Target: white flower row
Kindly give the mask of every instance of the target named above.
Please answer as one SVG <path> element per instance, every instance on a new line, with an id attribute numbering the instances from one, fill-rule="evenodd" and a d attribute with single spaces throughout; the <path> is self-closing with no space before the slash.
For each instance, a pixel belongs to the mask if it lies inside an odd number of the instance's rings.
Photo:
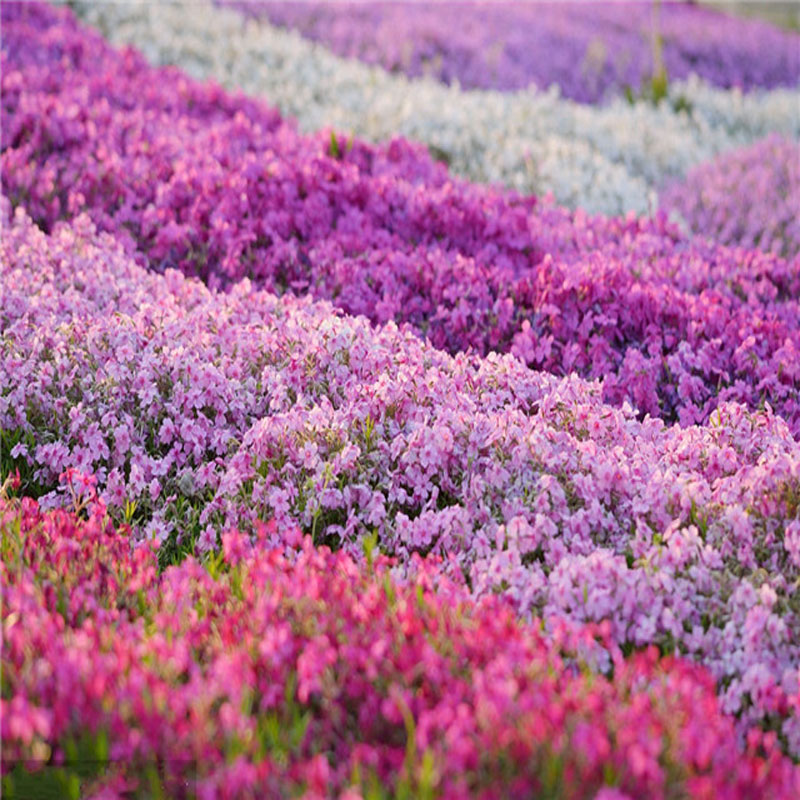
<path id="1" fill-rule="evenodd" d="M 176 64 L 198 79 L 213 78 L 226 87 L 263 97 L 286 115 L 296 117 L 302 130 L 311 131 L 330 126 L 376 142 L 399 134 L 424 143 L 449 162 L 453 172 L 479 182 L 499 182 L 530 194 L 552 193 L 561 204 L 611 215 L 654 210 L 658 189 L 669 179 L 684 175 L 690 167 L 730 148 L 745 145 L 773 131 L 800 138 L 800 88 L 746 94 L 712 88 L 695 79 L 670 87 L 670 102 L 630 104 L 621 97 L 602 107 L 586 106 L 561 98 L 556 88 L 543 92 L 466 91 L 427 79 L 411 80 L 353 60 L 340 58 L 296 33 L 242 17 L 239 13 L 203 2 L 101 4 L 80 0 L 71 3 L 85 20 L 100 29 L 114 44 L 133 44 L 154 64 Z M 673 104 L 682 97 L 692 110 L 675 111 Z"/>

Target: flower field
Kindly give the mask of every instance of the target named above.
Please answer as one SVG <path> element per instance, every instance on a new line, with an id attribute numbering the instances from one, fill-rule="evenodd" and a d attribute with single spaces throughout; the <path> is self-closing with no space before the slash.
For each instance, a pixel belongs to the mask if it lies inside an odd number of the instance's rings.
<path id="1" fill-rule="evenodd" d="M 0 532 L 3 634 L 0 685 L 3 795 L 12 798 L 523 798 L 792 798 L 800 796 L 800 34 L 691 4 L 326 3 L 88 3 L 3 2 L 0 224 Z"/>

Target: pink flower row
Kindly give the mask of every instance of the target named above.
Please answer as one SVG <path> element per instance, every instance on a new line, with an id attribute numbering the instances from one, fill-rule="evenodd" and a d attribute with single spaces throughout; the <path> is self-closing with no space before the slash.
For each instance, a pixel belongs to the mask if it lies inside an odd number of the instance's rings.
<path id="1" fill-rule="evenodd" d="M 511 352 L 528 365 L 560 375 L 604 376 L 604 399 L 619 406 L 626 399 L 641 412 L 686 425 L 705 420 L 722 402 L 734 400 L 756 409 L 766 402 L 800 431 L 800 384 L 792 368 L 800 348 L 800 257 L 791 262 L 759 252 L 688 241 L 663 220 L 587 218 L 511 192 L 454 180 L 420 148 L 401 140 L 377 147 L 331 135 L 302 136 L 263 105 L 190 80 L 174 70 L 154 70 L 132 51 L 116 52 L 95 34 L 77 25 L 69 12 L 30 4 L 4 4 L 2 177 L 6 193 L 48 231 L 57 221 L 86 211 L 102 230 L 113 232 L 139 261 L 158 271 L 172 265 L 220 286 L 248 277 L 269 290 L 307 292 L 378 323 L 406 323 L 447 351 Z"/>
<path id="2" fill-rule="evenodd" d="M 692 232 L 708 237 L 719 243 L 760 249 L 789 257 L 800 256 L 800 142 L 773 135 L 751 146 L 722 155 L 710 163 L 695 168 L 684 181 L 670 187 L 662 193 L 662 207 L 670 211 L 677 212 Z"/>
<path id="3" fill-rule="evenodd" d="M 625 660 L 615 649 L 613 678 L 596 677 L 585 670 L 580 653 L 604 635 L 602 627 L 544 638 L 537 623 L 521 623 L 502 601 L 487 598 L 476 606 L 463 588 L 442 577 L 435 564 L 415 560 L 408 582 L 395 582 L 383 557 L 359 566 L 346 555 L 313 548 L 307 540 L 294 560 L 248 543 L 247 537 L 233 531 L 223 534 L 224 558 L 204 567 L 191 558 L 159 576 L 154 555 L 146 546 L 131 551 L 127 530 L 116 531 L 98 512 L 85 521 L 64 512 L 43 513 L 27 499 L 20 504 L 0 501 L 2 548 L 3 695 L 0 701 L 5 791 L 24 785 L 33 792 L 55 779 L 78 780 L 74 752 L 94 752 L 96 776 L 81 784 L 81 797 L 109 798 L 143 796 L 155 788 L 144 777 L 158 765 L 161 795 L 212 798 L 284 796 L 359 798 L 397 796 L 456 798 L 498 798 L 555 792 L 559 797 L 622 800 L 629 798 L 786 798 L 800 793 L 800 771 L 777 748 L 775 735 L 752 730 L 741 753 L 730 718 L 722 714 L 707 672 L 681 659 L 659 657 L 653 648 Z"/>
<path id="4" fill-rule="evenodd" d="M 466 576 L 476 596 L 504 593 L 522 613 L 562 617 L 574 623 L 608 620 L 613 641 L 627 648 L 656 644 L 664 651 L 675 649 L 707 665 L 718 682 L 724 708 L 741 716 L 741 730 L 767 719 L 778 720 L 783 744 L 800 753 L 800 719 L 790 711 L 798 692 L 800 620 L 795 584 L 800 576 L 800 446 L 782 418 L 727 402 L 702 426 L 682 428 L 603 404 L 599 385 L 530 371 L 512 356 L 450 356 L 391 324 L 374 330 L 365 318 L 346 317 L 327 304 L 253 291 L 246 281 L 219 295 L 171 270 L 160 276 L 137 266 L 108 235 L 98 237 L 85 217 L 46 236 L 19 209 L 2 242 L 0 420 L 10 458 L 45 506 L 70 502 L 70 486 L 58 476 L 72 467 L 93 475 L 114 519 L 132 521 L 138 538 L 155 536 L 164 549 L 205 552 L 217 546 L 217 531 L 230 525 L 250 531 L 275 520 L 268 544 L 292 552 L 304 535 L 360 554 L 365 537 L 376 534 L 381 548 L 409 564 L 412 553 L 435 552 L 447 557 L 446 572 Z"/>

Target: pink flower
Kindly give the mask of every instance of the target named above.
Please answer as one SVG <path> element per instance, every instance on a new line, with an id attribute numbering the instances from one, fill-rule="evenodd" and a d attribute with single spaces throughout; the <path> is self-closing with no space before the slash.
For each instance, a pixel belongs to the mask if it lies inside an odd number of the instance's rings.
<path id="1" fill-rule="evenodd" d="M 207 526 L 201 533 L 196 542 L 196 549 L 201 554 L 205 554 L 215 549 L 217 545 L 217 534 L 213 527 Z"/>

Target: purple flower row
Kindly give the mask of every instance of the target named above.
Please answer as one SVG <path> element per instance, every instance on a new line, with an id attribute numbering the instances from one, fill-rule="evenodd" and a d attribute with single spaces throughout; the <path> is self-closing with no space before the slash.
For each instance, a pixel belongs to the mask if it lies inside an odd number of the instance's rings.
<path id="1" fill-rule="evenodd" d="M 635 92 L 655 74 L 653 43 L 657 34 L 663 40 L 663 62 L 670 79 L 683 79 L 694 73 L 716 86 L 748 88 L 796 85 L 800 79 L 800 36 L 757 21 L 740 19 L 692 4 L 639 2 L 585 3 L 440 2 L 429 4 L 413 2 L 372 2 L 344 3 L 223 0 L 220 4 L 234 6 L 246 14 L 265 18 L 274 24 L 292 28 L 338 53 L 411 76 L 428 75 L 447 83 L 457 81 L 466 88 L 522 89 L 532 84 L 544 89 L 556 83 L 564 96 L 583 102 L 597 102 L 628 87 Z"/>
<path id="2" fill-rule="evenodd" d="M 694 168 L 684 181 L 670 186 L 662 193 L 661 205 L 665 210 L 677 212 L 692 232 L 709 237 L 719 243 L 760 249 L 790 258 L 800 255 L 800 142 L 773 135 L 751 146 L 719 156 L 712 162 Z"/>
<path id="3" fill-rule="evenodd" d="M 6 193 L 44 228 L 86 210 L 100 228 L 114 233 L 140 261 L 160 271 L 170 265 L 220 286 L 247 276 L 270 290 L 308 292 L 373 321 L 406 323 L 447 351 L 510 351 L 530 366 L 553 372 L 605 378 L 604 398 L 617 405 L 627 399 L 640 411 L 686 424 L 705 420 L 722 402 L 736 400 L 755 408 L 767 402 L 800 430 L 800 384 L 792 367 L 800 347 L 800 261 L 686 240 L 663 220 L 587 218 L 514 193 L 453 180 L 419 148 L 399 139 L 379 148 L 329 135 L 301 137 L 272 111 L 251 100 L 192 82 L 175 70 L 151 70 L 133 51 L 116 52 L 75 22 L 66 10 L 4 3 L 2 176 Z"/>
<path id="4" fill-rule="evenodd" d="M 42 514 L 33 502 L 0 503 L 0 532 L 3 542 L 3 696 L 0 700 L 5 794 L 45 796 L 74 783 L 82 796 L 108 799 L 137 796 L 224 798 L 303 796 L 307 800 L 398 797 L 493 798 L 557 793 L 557 797 L 605 800 L 676 797 L 779 800 L 800 793 L 800 770 L 777 749 L 775 735 L 752 730 L 742 753 L 730 718 L 721 712 L 707 672 L 678 658 L 659 659 L 654 649 L 625 660 L 616 649 L 612 679 L 589 675 L 578 656 L 604 634 L 601 629 L 544 638 L 537 623 L 521 624 L 507 606 L 493 597 L 475 606 L 463 588 L 440 577 L 433 563 L 415 562 L 415 575 L 406 583 L 395 582 L 383 557 L 360 567 L 345 555 L 305 546 L 295 560 L 249 545 L 245 537 L 232 531 L 223 536 L 224 561 L 202 566 L 191 559 L 159 576 L 153 554 L 145 547 L 132 553 L 124 531 L 116 531 L 97 513 L 86 520 L 61 512 Z M 90 759 L 76 765 L 76 751 Z"/>
<path id="5" fill-rule="evenodd" d="M 742 730 L 768 718 L 778 721 L 784 747 L 800 754 L 800 719 L 789 711 L 798 693 L 800 618 L 795 587 L 800 575 L 800 446 L 783 420 L 768 411 L 749 413 L 742 405 L 723 403 L 704 427 L 679 428 L 602 403 L 600 385 L 533 372 L 511 356 L 450 356 L 389 323 L 376 331 L 364 318 L 345 317 L 328 304 L 252 291 L 247 281 L 220 295 L 172 270 L 161 276 L 137 267 L 108 236 L 97 238 L 85 217 L 46 236 L 19 209 L 2 242 L 0 412 L 6 470 L 20 469 L 26 493 L 40 495 L 43 506 L 68 503 L 75 492 L 68 470 L 91 473 L 114 520 L 132 522 L 138 537 L 155 537 L 165 552 L 206 552 L 217 546 L 217 532 L 227 525 L 254 532 L 273 522 L 265 543 L 292 551 L 306 535 L 357 554 L 368 536 L 407 566 L 413 553 L 440 553 L 450 574 L 467 577 L 475 596 L 504 593 L 521 612 L 555 616 L 577 624 L 608 620 L 612 639 L 624 648 L 655 644 L 706 664 L 718 682 L 723 710 L 740 715 Z"/>

